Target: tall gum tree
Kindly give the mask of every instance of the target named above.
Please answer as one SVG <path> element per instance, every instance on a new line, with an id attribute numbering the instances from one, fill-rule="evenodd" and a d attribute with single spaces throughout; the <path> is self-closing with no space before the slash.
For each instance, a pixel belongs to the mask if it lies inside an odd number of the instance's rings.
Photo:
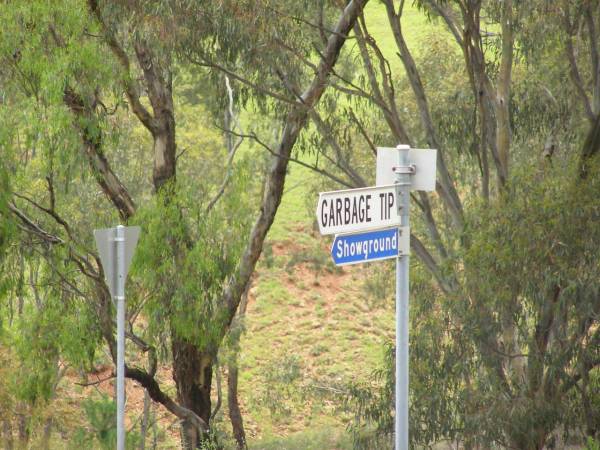
<path id="1" fill-rule="evenodd" d="M 148 224 L 144 232 L 164 239 L 158 244 L 164 250 L 160 268 L 140 265 L 150 288 L 157 287 L 158 294 L 147 303 L 160 306 L 155 319 L 166 326 L 172 358 L 173 376 L 178 391 L 176 400 L 166 393 L 156 377 L 159 342 L 164 334 L 141 338 L 131 326 L 127 336 L 140 352 L 148 355 L 148 368 L 126 365 L 125 376 L 143 385 L 151 398 L 182 420 L 182 444 L 187 448 L 198 448 L 210 426 L 212 376 L 216 353 L 232 321 L 247 286 L 280 202 L 291 152 L 313 109 L 323 95 L 337 58 L 367 0 L 354 0 L 332 9 L 332 27 L 320 29 L 318 51 L 311 50 L 315 68 L 301 76 L 266 59 L 263 66 L 270 75 L 267 88 L 259 82 L 245 83 L 256 75 L 255 68 L 246 66 L 242 57 L 234 71 L 226 71 L 231 78 L 262 94 L 267 92 L 272 110 L 283 127 L 265 177 L 259 211 L 237 249 L 226 256 L 221 246 L 190 227 L 179 179 L 173 77 L 175 61 L 184 64 L 175 51 L 168 23 L 163 27 L 154 8 L 170 7 L 168 2 L 136 4 L 67 0 L 52 8 L 36 3 L 3 6 L 3 15 L 14 31 L 12 38 L 3 41 L 2 58 L 14 82 L 9 102 L 1 106 L 18 109 L 21 101 L 38 114 L 50 106 L 55 113 L 41 126 L 39 136 L 51 135 L 48 127 L 54 127 L 69 137 L 69 146 L 63 150 L 65 157 L 85 161 L 93 178 L 85 184 L 79 200 L 84 205 L 94 181 L 113 211 L 103 215 L 102 222 L 117 215 L 126 223 L 139 223 L 154 212 L 163 216 Z M 31 161 L 42 163 L 41 175 L 26 165 L 25 176 L 47 176 L 47 187 L 24 197 L 13 191 L 7 205 L 21 232 L 21 239 L 34 238 L 31 245 L 43 247 L 48 270 L 63 280 L 61 286 L 77 286 L 80 297 L 88 300 L 97 319 L 98 330 L 115 361 L 113 310 L 98 257 L 89 245 L 95 220 L 82 220 L 59 185 L 69 186 L 69 178 L 49 152 L 31 155 Z M 152 137 L 152 193 L 150 197 L 136 186 L 127 186 L 110 159 L 111 145 L 110 108 L 106 106 L 113 92 L 124 92 L 125 102 L 115 99 L 116 109 L 125 104 Z M 253 9 L 244 12 L 235 2 L 225 4 L 232 14 L 218 10 L 219 16 L 208 16 L 215 29 L 208 28 L 199 40 L 211 41 L 212 33 L 223 32 L 218 22 L 232 19 L 238 30 L 251 25 L 266 26 L 277 9 L 277 2 L 269 2 L 270 16 L 253 23 Z M 211 48 L 211 60 L 199 59 L 199 63 L 219 69 L 213 61 L 234 61 L 237 54 L 222 42 L 219 48 Z M 211 213 L 230 204 L 219 191 L 213 202 L 207 202 Z M 139 252 L 145 259 L 162 258 L 141 240 Z M 188 314 L 200 310 L 186 305 L 200 305 L 211 313 L 208 320 Z M 61 254 L 68 263 L 68 271 L 51 262 L 54 255 Z M 198 30 L 187 29 L 186 39 L 194 38 Z M 22 152 L 18 139 L 7 143 Z M 198 257 L 204 266 L 194 268 L 194 259 Z M 116 67 L 118 76 L 116 80 L 109 73 Z M 261 54 L 255 54 L 253 62 L 261 61 Z M 27 135 L 31 130 L 17 122 Z M 52 80 L 49 74 L 63 74 Z M 79 154 L 67 153 L 79 149 Z M 20 168 L 16 159 L 14 169 Z"/>

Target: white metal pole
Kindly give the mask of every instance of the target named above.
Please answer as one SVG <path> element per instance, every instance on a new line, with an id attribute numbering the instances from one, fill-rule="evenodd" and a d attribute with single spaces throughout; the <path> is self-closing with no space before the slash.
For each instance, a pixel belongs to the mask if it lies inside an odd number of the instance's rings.
<path id="1" fill-rule="evenodd" d="M 400 256 L 396 259 L 396 359 L 395 402 L 395 450 L 408 450 L 409 435 L 408 414 L 409 372 L 409 284 L 409 258 L 408 254 Z M 397 172 L 397 180 L 398 204 L 400 208 L 401 222 L 401 227 L 409 227 L 410 188 L 411 182 L 411 175 L 407 171 L 403 173 Z M 408 157 L 409 146 L 399 145 L 399 167 L 408 167 L 410 163 Z"/>
<path id="2" fill-rule="evenodd" d="M 116 289 L 117 309 L 117 450 L 125 450 L 125 430 L 124 426 L 125 394 L 124 361 L 125 357 L 125 234 L 123 225 L 116 226 L 116 233 L 117 263 L 116 267 L 117 279 Z"/>

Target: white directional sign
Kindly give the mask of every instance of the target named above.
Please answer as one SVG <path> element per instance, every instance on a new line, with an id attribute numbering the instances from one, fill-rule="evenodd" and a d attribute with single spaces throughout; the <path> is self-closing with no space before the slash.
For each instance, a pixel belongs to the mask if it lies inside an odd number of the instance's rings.
<path id="1" fill-rule="evenodd" d="M 390 185 L 320 193 L 317 211 L 317 218 L 321 235 L 348 233 L 372 229 L 385 228 L 401 225 L 396 202 L 396 186 Z"/>

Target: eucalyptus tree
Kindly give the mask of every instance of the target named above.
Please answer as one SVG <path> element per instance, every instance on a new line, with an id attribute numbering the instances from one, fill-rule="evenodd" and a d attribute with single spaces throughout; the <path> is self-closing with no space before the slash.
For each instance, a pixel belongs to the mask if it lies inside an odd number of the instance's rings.
<path id="1" fill-rule="evenodd" d="M 182 421 L 182 442 L 187 449 L 200 446 L 210 425 L 212 377 L 216 354 L 247 287 L 281 199 L 290 154 L 311 110 L 319 101 L 345 41 L 366 1 L 356 0 L 329 9 L 332 27 L 303 32 L 299 25 L 297 35 L 319 33 L 318 45 L 310 48 L 303 40 L 289 41 L 289 51 L 295 53 L 297 44 L 314 62 L 314 71 L 297 73 L 275 54 L 259 52 L 294 22 L 280 16 L 278 2 L 203 2 L 117 2 L 67 0 L 52 2 L 8 2 L 1 5 L 3 78 L 8 80 L 6 97 L 1 106 L 2 117 L 11 131 L 1 140 L 13 181 L 1 216 L 18 224 L 20 242 L 26 245 L 31 264 L 39 264 L 54 287 L 50 309 L 64 300 L 59 329 L 71 331 L 69 345 L 53 339 L 53 354 L 79 365 L 88 364 L 101 340 L 115 361 L 113 310 L 99 260 L 91 245 L 92 228 L 118 219 L 143 226 L 136 264 L 138 292 L 130 304 L 128 337 L 140 352 L 148 354 L 148 368 L 127 364 L 124 374 L 144 387 L 151 397 Z M 193 42 L 202 61 L 226 61 L 236 68 L 227 75 L 237 80 L 254 80 L 242 99 L 253 99 L 272 110 L 281 127 L 270 166 L 264 175 L 259 210 L 253 209 L 253 184 L 261 165 L 234 161 L 233 151 L 215 167 L 203 163 L 203 155 L 188 156 L 177 144 L 176 73 L 189 59 L 182 59 L 182 42 Z M 136 156 L 120 138 L 133 116 L 149 133 L 151 151 Z M 172 398 L 156 377 L 159 354 L 170 354 L 178 397 Z M 199 19 L 205 27 L 189 28 L 189 18 Z M 288 93 L 287 80 L 293 80 L 298 91 Z M 148 325 L 142 328 L 134 322 L 142 314 Z M 258 93 L 267 91 L 271 98 L 265 102 Z M 17 247 L 9 247 L 9 254 L 17 259 Z M 151 185 L 144 181 L 146 171 L 151 172 Z M 222 84 L 222 72 L 211 75 Z M 207 177 L 224 172 L 226 177 Z"/>
<path id="2" fill-rule="evenodd" d="M 441 439 L 457 439 L 468 447 L 498 444 L 514 448 L 539 449 L 572 431 L 593 436 L 598 432 L 598 418 L 593 406 L 598 404 L 598 266 L 588 255 L 597 251 L 598 243 L 593 224 L 598 214 L 594 195 L 597 172 L 589 156 L 597 152 L 598 141 L 596 100 L 598 93 L 598 5 L 594 2 L 556 2 L 418 1 L 417 5 L 437 27 L 416 53 L 408 44 L 403 16 L 405 2 L 382 1 L 395 47 L 392 51 L 380 45 L 375 37 L 384 34 L 369 27 L 368 13 L 360 15 L 354 27 L 355 50 L 339 63 L 331 77 L 333 88 L 310 114 L 315 133 L 304 143 L 320 150 L 315 169 L 326 175 L 331 183 L 357 188 L 370 180 L 376 145 L 393 146 L 398 143 L 438 148 L 438 179 L 436 195 L 415 194 L 417 221 L 411 236 L 411 249 L 436 286 L 420 274 L 413 290 L 418 300 L 414 305 L 411 425 L 413 443 L 429 444 Z M 379 422 L 383 433 L 392 433 L 390 414 L 390 382 L 379 393 L 380 402 L 359 401 L 365 420 Z M 580 161 L 591 171 L 587 181 L 581 181 L 573 167 Z"/>

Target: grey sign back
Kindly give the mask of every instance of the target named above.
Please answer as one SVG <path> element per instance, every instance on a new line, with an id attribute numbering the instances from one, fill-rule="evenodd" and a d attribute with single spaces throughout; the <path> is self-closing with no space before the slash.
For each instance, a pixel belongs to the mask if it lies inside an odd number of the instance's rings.
<path id="1" fill-rule="evenodd" d="M 94 230 L 94 234 L 102 265 L 104 272 L 106 282 L 112 297 L 117 296 L 117 257 L 116 246 L 117 230 L 115 226 L 112 228 L 100 229 Z M 125 259 L 123 264 L 124 270 L 123 276 L 126 278 L 140 234 L 140 226 L 132 226 L 124 228 Z"/>

